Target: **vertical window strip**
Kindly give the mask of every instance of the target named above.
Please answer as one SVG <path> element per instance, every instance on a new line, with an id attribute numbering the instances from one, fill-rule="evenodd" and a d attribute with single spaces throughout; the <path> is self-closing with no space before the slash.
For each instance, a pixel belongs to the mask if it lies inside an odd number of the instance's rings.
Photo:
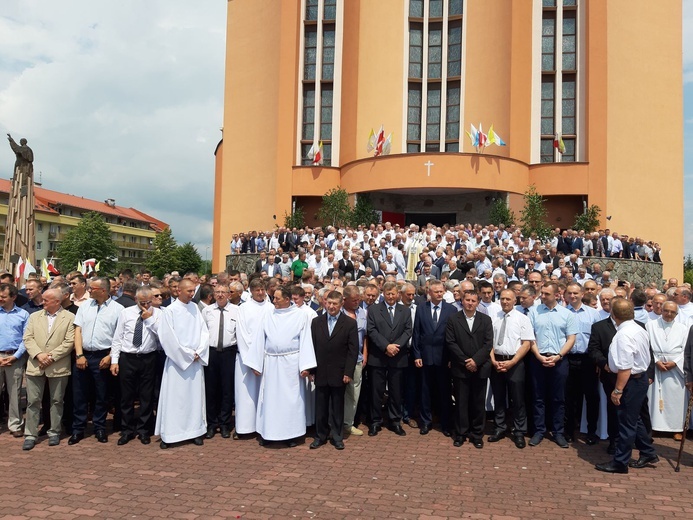
<path id="1" fill-rule="evenodd" d="M 323 27 L 323 40 L 322 63 L 322 81 L 333 81 L 334 75 L 335 43 L 335 24 L 325 24 Z"/>

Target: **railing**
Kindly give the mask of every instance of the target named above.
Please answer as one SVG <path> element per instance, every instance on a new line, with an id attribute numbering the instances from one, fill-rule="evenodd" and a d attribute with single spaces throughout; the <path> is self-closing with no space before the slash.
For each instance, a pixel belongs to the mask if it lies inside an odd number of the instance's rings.
<path id="1" fill-rule="evenodd" d="M 48 237 L 50 241 L 57 241 L 59 242 L 64 240 L 66 233 L 64 233 L 48 232 Z"/>
<path id="2" fill-rule="evenodd" d="M 153 250 L 153 244 L 135 242 L 123 241 L 114 241 L 115 245 L 120 249 L 126 249 L 149 250 Z"/>

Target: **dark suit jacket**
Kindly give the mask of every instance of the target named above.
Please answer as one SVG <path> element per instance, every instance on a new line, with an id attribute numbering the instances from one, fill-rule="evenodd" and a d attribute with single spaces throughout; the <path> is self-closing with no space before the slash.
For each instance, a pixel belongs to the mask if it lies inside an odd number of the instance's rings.
<path id="1" fill-rule="evenodd" d="M 344 386 L 343 379 L 345 375 L 353 378 L 359 350 L 357 322 L 343 313 L 339 314 L 331 336 L 329 334 L 327 312 L 313 319 L 311 325 L 312 339 L 315 351 L 317 366 L 314 370 L 316 386 L 324 386 L 339 387 Z"/>
<path id="2" fill-rule="evenodd" d="M 488 378 L 491 372 L 490 353 L 493 346 L 493 330 L 492 321 L 489 316 L 476 312 L 473 327 L 470 332 L 465 315 L 462 310 L 448 320 L 445 333 L 445 344 L 451 364 L 451 374 L 455 377 L 465 378 L 472 377 Z M 477 372 L 473 373 L 466 370 L 465 361 L 470 358 L 477 364 Z"/>
<path id="3" fill-rule="evenodd" d="M 269 277 L 273 277 L 277 274 L 281 274 L 281 269 L 278 264 L 274 263 L 275 264 L 271 264 L 268 262 L 262 267 L 261 271 L 267 272 Z"/>
<path id="4" fill-rule="evenodd" d="M 391 322 L 385 301 L 373 305 L 368 308 L 367 331 L 369 340 L 368 359 L 368 364 L 375 367 L 406 368 L 408 361 L 407 343 L 411 337 L 413 329 L 410 309 L 399 303 L 395 306 L 394 323 Z M 392 358 L 386 354 L 386 348 L 388 344 L 395 344 L 400 345 L 399 353 Z"/>
<path id="5" fill-rule="evenodd" d="M 263 260 L 258 259 L 255 264 L 255 272 L 261 272 L 263 266 L 262 261 Z M 267 263 L 266 259 L 265 262 L 266 263 Z"/>
<path id="6" fill-rule="evenodd" d="M 354 269 L 353 263 L 351 260 L 345 261 L 344 259 L 340 259 L 342 260 L 339 260 L 339 269 L 342 273 L 346 274 L 349 273 L 353 273 Z"/>
<path id="7" fill-rule="evenodd" d="M 325 276 L 332 277 L 333 274 L 335 270 L 336 269 L 332 267 L 328 269 Z M 340 269 L 338 267 L 337 272 L 338 272 L 340 277 L 343 276 L 344 276 L 344 272 Z"/>
<path id="8" fill-rule="evenodd" d="M 432 315 L 432 305 L 429 301 L 417 307 L 415 316 L 412 343 L 413 359 L 422 359 L 424 366 L 442 366 L 447 364 L 447 356 L 445 350 L 445 333 L 448 320 L 458 312 L 456 308 L 442 300 L 440 305 L 438 323 L 434 326 Z"/>
<path id="9" fill-rule="evenodd" d="M 595 363 L 601 370 L 601 377 L 613 377 L 615 381 L 615 374 L 610 374 L 604 370 L 608 363 L 608 354 L 611 343 L 616 333 L 616 329 L 610 317 L 592 324 L 590 338 L 588 344 L 588 354 Z M 649 379 L 654 379 L 654 358 L 651 350 L 651 362 L 647 371 Z M 644 324 L 636 320 L 637 324 L 644 328 Z"/>
<path id="10" fill-rule="evenodd" d="M 136 301 L 130 296 L 124 293 L 121 297 L 116 300 L 116 304 L 117 302 L 125 308 L 137 305 Z"/>
<path id="11" fill-rule="evenodd" d="M 449 279 L 462 280 L 466 279 L 466 273 L 462 272 L 462 270 L 458 269 L 453 270 L 455 271 L 449 272 Z"/>

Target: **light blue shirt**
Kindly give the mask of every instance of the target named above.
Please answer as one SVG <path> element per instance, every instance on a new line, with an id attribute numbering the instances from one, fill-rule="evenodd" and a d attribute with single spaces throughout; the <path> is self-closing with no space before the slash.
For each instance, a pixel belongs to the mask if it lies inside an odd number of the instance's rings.
<path id="1" fill-rule="evenodd" d="M 20 359 L 26 351 L 23 339 L 24 332 L 29 318 L 29 313 L 15 305 L 12 310 L 8 312 L 4 308 L 0 307 L 0 352 L 8 353 L 12 353 L 16 359 Z"/>
<path id="2" fill-rule="evenodd" d="M 593 308 L 583 304 L 577 311 L 571 305 L 566 308 L 572 313 L 578 330 L 575 343 L 569 354 L 585 354 L 587 351 L 591 330 L 592 324 L 600 320 L 599 312 Z"/>
<path id="3" fill-rule="evenodd" d="M 355 311 L 358 333 L 359 348 L 359 352 L 357 362 L 363 362 L 363 353 L 364 341 L 367 334 L 367 311 L 359 306 Z M 341 313 L 345 313 L 344 307 L 342 309 Z"/>
<path id="4" fill-rule="evenodd" d="M 80 306 L 75 318 L 74 325 L 81 327 L 83 351 L 92 351 L 109 350 L 113 340 L 118 318 L 125 307 L 110 298 L 99 306 L 96 300 L 91 299 Z"/>
<path id="5" fill-rule="evenodd" d="M 555 355 L 559 354 L 563 346 L 566 342 L 569 335 L 576 335 L 578 331 L 573 314 L 564 307 L 557 305 L 551 310 L 545 304 L 541 303 L 540 305 L 532 307 L 528 315 L 534 329 L 538 349 L 541 354 L 550 354 Z"/>

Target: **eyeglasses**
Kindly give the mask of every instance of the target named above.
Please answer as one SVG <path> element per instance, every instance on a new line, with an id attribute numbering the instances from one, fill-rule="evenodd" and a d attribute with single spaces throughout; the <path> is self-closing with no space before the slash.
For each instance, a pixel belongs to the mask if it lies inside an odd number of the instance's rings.
<path id="1" fill-rule="evenodd" d="M 163 297 L 162 294 L 152 294 L 152 297 L 155 298 L 161 298 Z"/>

